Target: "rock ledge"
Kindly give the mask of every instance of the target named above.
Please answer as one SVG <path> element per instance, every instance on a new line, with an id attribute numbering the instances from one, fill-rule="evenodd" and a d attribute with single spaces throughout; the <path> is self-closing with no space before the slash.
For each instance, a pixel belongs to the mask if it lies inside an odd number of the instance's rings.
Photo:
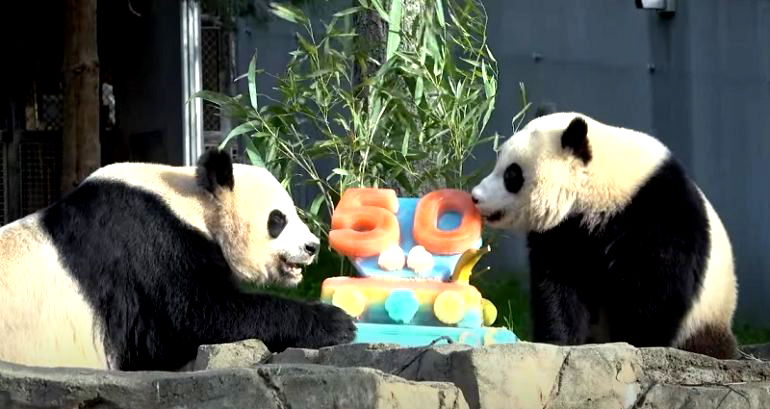
<path id="1" fill-rule="evenodd" d="M 513 345 L 496 345 L 480 348 L 457 345 L 444 345 L 427 348 L 401 348 L 393 345 L 369 344 L 344 345 L 317 350 L 291 349 L 272 355 L 258 340 L 247 340 L 239 343 L 202 346 L 190 372 L 114 372 L 59 368 L 32 368 L 0 362 L 0 408 L 24 409 L 73 408 L 314 408 L 413 408 L 417 409 L 508 408 L 646 408 L 650 409 L 677 408 L 770 408 L 770 363 L 752 358 L 724 361 L 668 348 L 634 348 L 626 343 L 564 347 L 523 342 Z"/>

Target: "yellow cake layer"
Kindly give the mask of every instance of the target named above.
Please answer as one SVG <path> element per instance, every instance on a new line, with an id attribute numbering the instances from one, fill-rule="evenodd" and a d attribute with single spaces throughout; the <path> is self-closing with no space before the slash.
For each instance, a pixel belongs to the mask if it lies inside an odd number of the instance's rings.
<path id="1" fill-rule="evenodd" d="M 445 282 L 430 280 L 410 280 L 363 277 L 333 277 L 322 282 L 321 301 L 338 306 L 362 323 L 392 323 L 410 325 L 429 325 L 477 328 L 484 324 L 484 313 L 481 294 L 476 288 L 467 283 Z"/>

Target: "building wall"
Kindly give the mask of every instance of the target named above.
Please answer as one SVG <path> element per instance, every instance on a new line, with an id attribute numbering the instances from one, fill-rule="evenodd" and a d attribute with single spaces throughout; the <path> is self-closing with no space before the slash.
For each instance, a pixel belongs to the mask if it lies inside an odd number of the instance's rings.
<path id="1" fill-rule="evenodd" d="M 740 287 L 739 308 L 741 318 L 770 325 L 770 300 L 766 295 L 770 293 L 770 191 L 764 175 L 770 174 L 770 41 L 770 0 L 758 0 L 677 2 L 678 8 L 673 18 L 663 18 L 654 12 L 636 9 L 633 1 L 589 2 L 546 0 L 515 1 L 487 0 L 491 45 L 500 63 L 501 93 L 492 126 L 510 134 L 509 117 L 519 109 L 516 85 L 523 82 L 533 103 L 552 103 L 560 110 L 582 111 L 605 121 L 650 132 L 668 144 L 690 172 L 721 216 L 733 241 Z M 515 264 L 522 259 L 515 257 L 508 262 Z"/>
<path id="2" fill-rule="evenodd" d="M 520 108 L 519 82 L 523 83 L 533 105 L 552 104 L 559 110 L 579 110 L 607 122 L 650 132 L 665 142 L 691 173 L 721 215 L 733 241 L 740 287 L 739 306 L 740 318 L 770 325 L 770 261 L 770 190 L 765 179 L 770 169 L 770 0 L 720 0 L 677 1 L 678 8 L 673 18 L 662 18 L 655 12 L 636 9 L 633 1 L 486 0 L 490 45 L 499 63 L 499 98 L 488 131 L 511 135 L 511 118 Z M 259 65 L 271 72 L 279 72 L 289 57 L 285 54 L 293 48 L 292 26 L 279 21 L 250 26 L 244 24 L 239 35 L 238 73 L 245 72 L 254 49 L 259 49 Z M 499 274 L 517 273 L 526 279 L 527 261 L 522 234 L 505 234 L 501 247 L 489 260 Z M 477 164 L 494 159 L 491 147 L 478 150 Z M 323 16 L 329 11 L 322 9 L 314 15 Z M 270 83 L 260 85 L 268 91 Z"/>

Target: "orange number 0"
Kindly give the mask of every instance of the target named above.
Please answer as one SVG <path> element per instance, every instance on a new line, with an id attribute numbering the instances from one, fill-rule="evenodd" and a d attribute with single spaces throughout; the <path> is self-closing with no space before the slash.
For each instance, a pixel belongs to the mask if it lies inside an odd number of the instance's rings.
<path id="1" fill-rule="evenodd" d="M 481 235 L 481 218 L 469 194 L 465 191 L 452 189 L 441 189 L 429 193 L 420 199 L 415 210 L 413 229 L 413 234 L 415 241 L 431 253 L 444 255 L 461 253 L 472 246 Z M 462 217 L 459 227 L 449 230 L 438 229 L 438 221 L 441 215 L 450 210 L 459 213 Z"/>

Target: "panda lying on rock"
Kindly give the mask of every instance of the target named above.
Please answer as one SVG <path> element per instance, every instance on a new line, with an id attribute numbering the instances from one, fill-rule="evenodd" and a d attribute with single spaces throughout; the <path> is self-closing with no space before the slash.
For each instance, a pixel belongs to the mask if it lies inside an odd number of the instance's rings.
<path id="1" fill-rule="evenodd" d="M 535 118 L 503 144 L 493 171 L 471 193 L 488 226 L 527 232 L 531 277 L 534 341 L 561 344 L 580 344 L 598 342 L 627 342 L 636 346 L 671 346 L 719 358 L 736 357 L 736 344 L 731 328 L 738 294 L 730 240 L 714 208 L 661 142 L 647 134 L 602 123 L 578 113 L 555 113 Z"/>
<path id="2" fill-rule="evenodd" d="M 93 173 L 76 189 L 54 205 L 0 228 L 0 360 L 34 366 L 62 366 L 125 370 L 178 370 L 194 359 L 199 345 L 259 338 L 274 352 L 292 346 L 313 348 L 352 341 L 356 331 L 351 317 L 336 307 L 319 303 L 305 303 L 262 294 L 249 294 L 238 291 L 240 282 L 296 284 L 302 279 L 301 268 L 314 260 L 320 243 L 300 219 L 290 196 L 270 173 L 262 168 L 232 163 L 228 154 L 212 149 L 200 157 L 197 167 L 174 167 L 154 164 L 124 163 L 106 166 Z"/>

